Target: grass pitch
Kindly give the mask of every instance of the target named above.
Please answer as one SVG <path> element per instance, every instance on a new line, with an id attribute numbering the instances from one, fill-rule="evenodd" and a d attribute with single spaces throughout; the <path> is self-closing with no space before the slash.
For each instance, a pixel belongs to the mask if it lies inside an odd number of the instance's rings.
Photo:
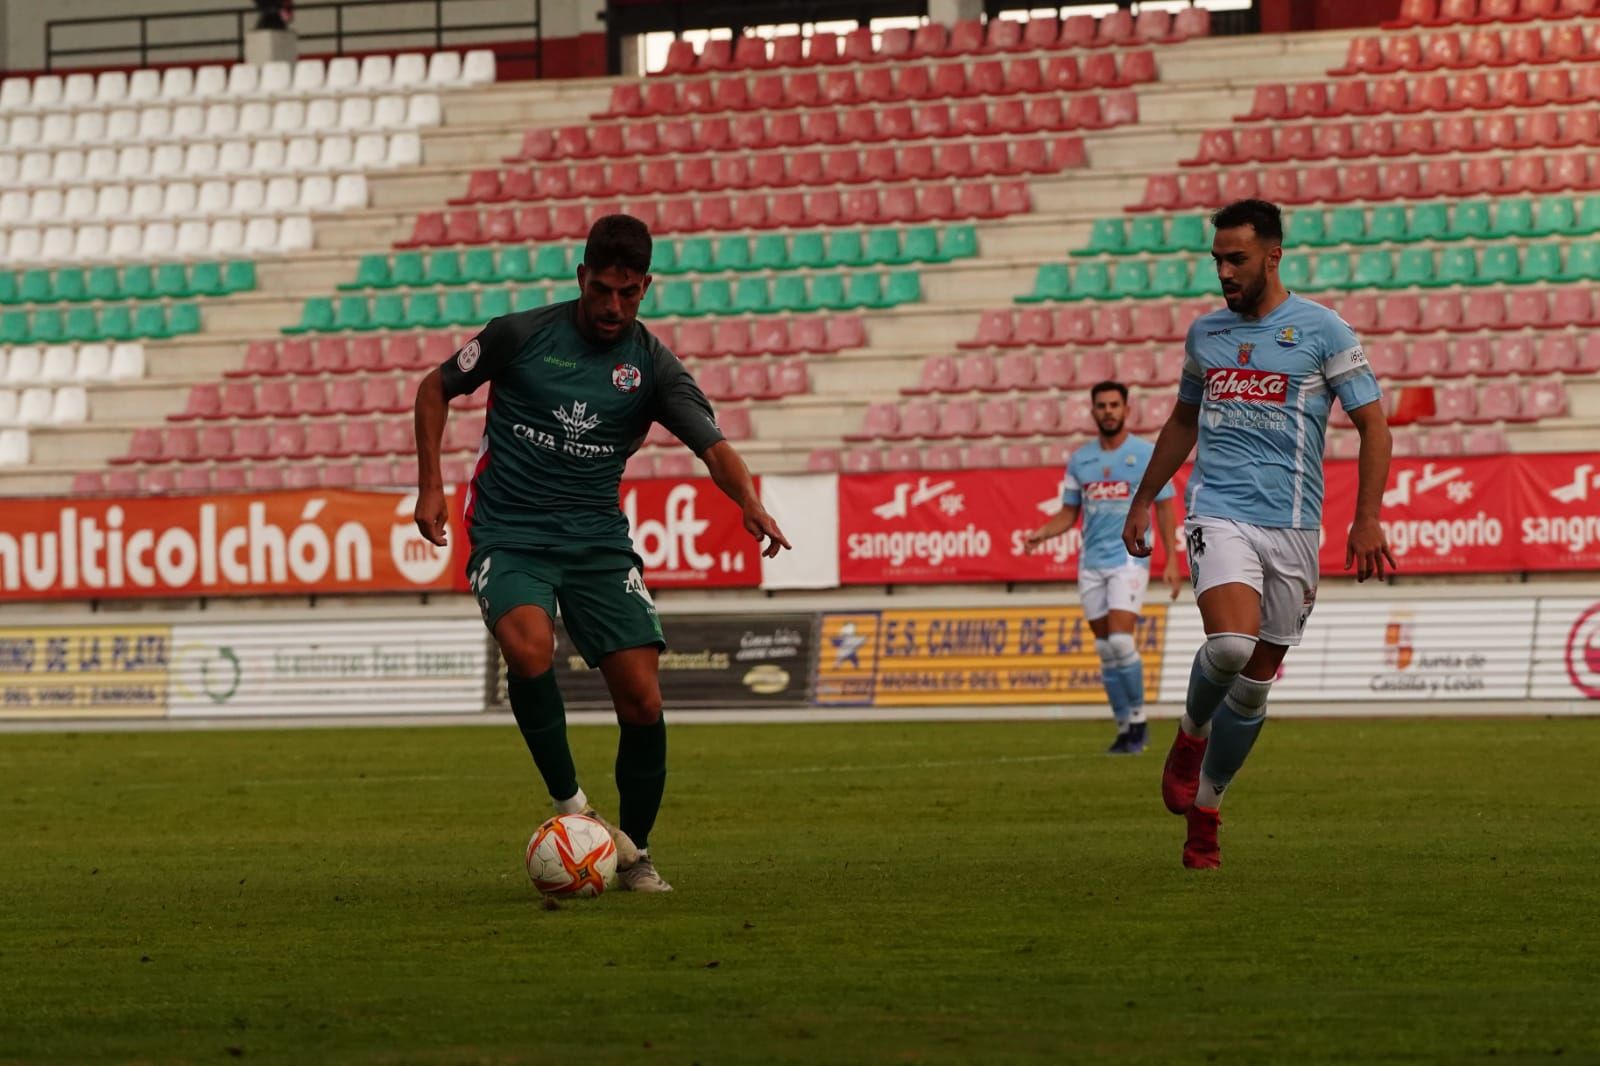
<path id="1" fill-rule="evenodd" d="M 1107 726 L 1059 723 L 677 726 L 671 733 L 672 774 L 654 852 L 677 892 L 664 898 L 614 894 L 545 911 L 520 870 L 522 846 L 546 810 L 527 755 L 512 728 L 8 736 L 0 742 L 0 1062 L 595 1063 L 1443 1062 L 1600 1061 L 1600 917 L 1594 789 L 1600 720 L 1272 722 L 1224 807 L 1223 869 L 1200 874 L 1180 868 L 1182 822 L 1160 807 L 1157 752 L 1133 760 L 1102 757 Z M 577 728 L 572 739 L 590 796 L 614 812 L 609 775 L 614 729 Z M 1172 724 L 1156 726 L 1163 752 Z"/>

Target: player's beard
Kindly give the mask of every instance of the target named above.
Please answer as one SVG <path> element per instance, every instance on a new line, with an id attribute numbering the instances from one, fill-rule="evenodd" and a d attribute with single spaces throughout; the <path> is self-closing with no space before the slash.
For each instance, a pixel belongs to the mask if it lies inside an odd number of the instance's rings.
<path id="1" fill-rule="evenodd" d="M 1114 437 L 1121 432 L 1125 424 L 1125 419 L 1119 419 L 1108 430 L 1107 425 L 1104 421 L 1098 421 L 1097 424 L 1101 438 L 1108 439 Z"/>
<path id="2" fill-rule="evenodd" d="M 1237 293 L 1230 295 L 1225 289 L 1223 294 L 1229 310 L 1246 317 L 1252 317 L 1259 306 L 1265 290 L 1265 277 L 1264 275 L 1251 285 L 1242 285 Z"/>

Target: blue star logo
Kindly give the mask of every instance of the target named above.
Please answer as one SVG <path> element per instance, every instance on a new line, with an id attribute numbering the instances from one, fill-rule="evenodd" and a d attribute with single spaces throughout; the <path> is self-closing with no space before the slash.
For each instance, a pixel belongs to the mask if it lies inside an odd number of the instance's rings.
<path id="1" fill-rule="evenodd" d="M 840 629 L 837 635 L 830 639 L 836 651 L 834 667 L 839 667 L 847 663 L 860 669 L 859 651 L 865 644 L 868 638 L 858 633 L 855 622 L 846 622 Z"/>

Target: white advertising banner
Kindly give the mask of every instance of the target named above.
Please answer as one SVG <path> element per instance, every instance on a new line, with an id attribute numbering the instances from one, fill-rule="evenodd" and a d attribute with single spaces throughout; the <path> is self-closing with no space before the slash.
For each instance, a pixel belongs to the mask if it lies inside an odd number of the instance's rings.
<path id="1" fill-rule="evenodd" d="M 762 501 L 794 547 L 792 551 L 782 551 L 775 557 L 762 559 L 762 587 L 769 589 L 824 589 L 837 587 L 839 583 L 839 556 L 838 547 L 839 521 L 838 478 L 836 474 L 770 475 L 761 478 L 760 489 Z"/>
<path id="2" fill-rule="evenodd" d="M 1529 694 L 1533 699 L 1556 700 L 1600 701 L 1600 596 L 1583 598 L 1548 598 L 1540 599 Z"/>
<path id="3" fill-rule="evenodd" d="M 418 621 L 264 622 L 247 624 L 173 625 L 167 706 L 172 717 L 200 717 L 439 713 L 475 713 L 484 710 L 488 647 L 482 625 L 473 619 Z"/>

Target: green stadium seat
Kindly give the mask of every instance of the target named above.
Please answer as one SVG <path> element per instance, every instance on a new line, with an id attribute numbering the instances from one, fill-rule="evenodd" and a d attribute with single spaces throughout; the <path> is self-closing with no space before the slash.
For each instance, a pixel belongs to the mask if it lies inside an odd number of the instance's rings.
<path id="1" fill-rule="evenodd" d="M 1291 214 L 1285 234 L 1285 241 L 1292 246 L 1298 247 L 1309 246 L 1314 247 L 1329 243 L 1325 238 L 1325 224 L 1323 212 L 1314 209 L 1296 210 Z"/>
<path id="2" fill-rule="evenodd" d="M 1291 254 L 1283 257 L 1280 266 L 1280 277 L 1284 285 L 1291 290 L 1306 289 L 1310 280 L 1311 270 L 1309 259 L 1303 255 Z"/>
<path id="3" fill-rule="evenodd" d="M 1071 285 L 1067 299 L 1074 300 L 1103 298 L 1110 294 L 1111 286 L 1110 273 L 1106 261 L 1091 261 L 1078 265 L 1072 274 Z"/>
<path id="4" fill-rule="evenodd" d="M 170 336 L 185 335 L 199 332 L 201 328 L 200 314 L 198 305 L 192 302 L 172 304 L 168 314 L 168 332 Z"/>
<path id="5" fill-rule="evenodd" d="M 1345 288 L 1351 283 L 1351 270 L 1349 256 L 1342 252 L 1326 252 L 1318 255 L 1313 261 L 1310 283 L 1307 288 L 1314 291 Z"/>
<path id="6" fill-rule="evenodd" d="M 459 326 L 481 326 L 483 322 L 476 305 L 475 293 L 469 289 L 459 289 L 445 293 L 441 314 L 444 324 Z"/>
<path id="7" fill-rule="evenodd" d="M 1535 236 L 1563 235 L 1576 233 L 1578 229 L 1576 212 L 1572 198 L 1564 195 L 1542 197 L 1535 205 L 1535 218 L 1534 225 L 1530 233 Z"/>
<path id="8" fill-rule="evenodd" d="M 1560 244 L 1552 241 L 1529 244 L 1525 246 L 1521 264 L 1512 280 L 1523 283 L 1556 281 L 1561 276 L 1563 269 Z"/>
<path id="9" fill-rule="evenodd" d="M 1361 253 L 1358 258 L 1351 277 L 1351 288 L 1376 288 L 1383 289 L 1393 287 L 1394 279 L 1394 266 L 1391 253 L 1382 249 L 1370 249 Z"/>
<path id="10" fill-rule="evenodd" d="M 960 224 L 947 227 L 940 236 L 940 260 L 950 261 L 976 257 L 979 253 L 976 228 L 968 224 Z"/>
<path id="11" fill-rule="evenodd" d="M 163 339 L 171 336 L 168 326 L 166 312 L 162 304 L 151 301 L 139 305 L 135 314 L 133 329 L 136 336 L 148 339 Z"/>
<path id="12" fill-rule="evenodd" d="M 1567 246 L 1565 267 L 1559 279 L 1563 281 L 1600 280 L 1600 242 L 1593 240 L 1584 240 L 1571 243 Z"/>
<path id="13" fill-rule="evenodd" d="M 794 234 L 790 238 L 787 262 L 790 267 L 801 268 L 820 268 L 828 263 L 825 239 L 822 233 L 817 231 L 808 231 Z"/>
<path id="14" fill-rule="evenodd" d="M 50 301 L 54 290 L 49 270 L 39 269 L 29 269 L 23 273 L 19 290 L 19 300 L 28 303 L 40 303 Z"/>
<path id="15" fill-rule="evenodd" d="M 825 264 L 829 266 L 853 266 L 864 265 L 866 260 L 862 237 L 859 231 L 847 229 L 834 230 L 828 237 Z"/>
<path id="16" fill-rule="evenodd" d="M 712 241 L 708 238 L 700 237 L 688 237 L 681 241 L 678 248 L 678 265 L 681 272 L 710 272 L 713 268 L 714 258 Z"/>
<path id="17" fill-rule="evenodd" d="M 651 273 L 658 276 L 679 273 L 677 243 L 667 239 L 656 240 L 653 246 L 651 265 Z"/>
<path id="18" fill-rule="evenodd" d="M 1092 256 L 1110 254 L 1120 254 L 1126 250 L 1127 239 L 1123 220 L 1115 218 L 1096 219 L 1092 224 L 1087 247 L 1071 251 L 1072 256 Z"/>
<path id="19" fill-rule="evenodd" d="M 89 298 L 103 301 L 119 299 L 122 295 L 121 282 L 118 270 L 112 266 L 100 266 L 90 269 L 87 281 L 87 294 Z"/>
<path id="20" fill-rule="evenodd" d="M 52 308 L 35 310 L 30 328 L 31 340 L 37 343 L 56 343 L 65 339 L 65 325 L 63 317 L 59 310 Z"/>
<path id="21" fill-rule="evenodd" d="M 1600 194 L 1585 196 L 1578 204 L 1576 228 L 1574 232 L 1583 235 L 1600 233 Z"/>
<path id="22" fill-rule="evenodd" d="M 370 309 L 366 297 L 358 295 L 344 296 L 339 301 L 337 314 L 331 326 L 334 330 L 357 329 L 365 329 L 369 327 L 370 319 Z"/>
<path id="23" fill-rule="evenodd" d="M 333 302 L 330 298 L 314 297 L 305 302 L 300 323 L 296 325 L 284 327 L 282 333 L 297 334 L 316 331 L 325 331 L 335 329 L 336 316 Z M 366 301 L 358 297 L 345 297 L 344 300 L 358 300 L 364 309 Z"/>
<path id="24" fill-rule="evenodd" d="M 689 316 L 694 314 L 694 287 L 692 282 L 684 281 L 664 282 L 660 287 L 658 310 L 659 314 L 668 315 Z"/>
<path id="25" fill-rule="evenodd" d="M 555 303 L 568 302 L 575 300 L 582 294 L 575 280 L 554 284 L 551 288 L 551 302 Z"/>
<path id="26" fill-rule="evenodd" d="M 1449 239 L 1487 238 L 1491 233 L 1492 225 L 1488 203 L 1484 201 L 1469 201 L 1458 202 L 1451 212 L 1450 227 L 1448 233 Z"/>
<path id="27" fill-rule="evenodd" d="M 437 293 L 429 290 L 411 292 L 405 302 L 402 325 L 411 328 L 437 328 L 447 324 L 442 313 Z"/>
<path id="28" fill-rule="evenodd" d="M 732 293 L 728 280 L 720 278 L 708 278 L 700 281 L 695 298 L 694 313 L 698 315 L 718 315 L 730 313 L 733 309 Z"/>
<path id="29" fill-rule="evenodd" d="M 750 265 L 755 269 L 782 270 L 788 266 L 788 249 L 785 237 L 777 233 L 760 234 L 755 239 L 750 258 Z"/>
<path id="30" fill-rule="evenodd" d="M 1327 220 L 1325 241 L 1328 245 L 1351 244 L 1362 244 L 1366 239 L 1367 223 L 1364 210 L 1358 207 L 1341 207 L 1333 210 Z"/>
<path id="31" fill-rule="evenodd" d="M 475 284 L 491 284 L 499 279 L 495 263 L 493 250 L 489 248 L 474 248 L 466 251 L 462 258 L 461 278 L 464 283 Z"/>
<path id="32" fill-rule="evenodd" d="M 904 304 L 921 302 L 922 294 L 919 272 L 913 269 L 889 272 L 884 289 L 884 301 L 889 306 L 898 306 Z"/>
<path id="33" fill-rule="evenodd" d="M 1490 245 L 1483 247 L 1483 258 L 1478 264 L 1478 273 L 1474 280 L 1477 285 L 1503 285 L 1508 282 L 1515 282 L 1522 269 L 1522 265 L 1517 260 L 1517 247 L 1510 245 Z"/>
<path id="34" fill-rule="evenodd" d="M 713 264 L 713 269 L 720 271 L 744 271 L 750 268 L 749 240 L 746 236 L 739 235 L 721 237 L 717 242 Z"/>
<path id="35" fill-rule="evenodd" d="M 1406 210 L 1402 205 L 1378 205 L 1373 208 L 1371 217 L 1366 224 L 1362 243 L 1404 242 L 1410 239 L 1408 232 Z"/>
<path id="36" fill-rule="evenodd" d="M 863 255 L 867 263 L 875 265 L 893 265 L 901 262 L 901 245 L 899 232 L 891 228 L 882 228 L 867 231 L 863 245 Z"/>
<path id="37" fill-rule="evenodd" d="M 534 281 L 537 276 L 534 271 L 529 249 L 522 245 L 502 247 L 497 258 L 497 275 L 501 280 L 519 282 Z"/>
<path id="38" fill-rule="evenodd" d="M 809 304 L 811 309 L 846 310 L 851 306 L 845 290 L 844 274 L 838 273 L 824 273 L 812 276 L 809 292 Z"/>
<path id="39" fill-rule="evenodd" d="M 461 261 L 459 255 L 452 251 L 435 251 L 428 256 L 424 284 L 433 285 L 454 285 L 462 283 Z"/>
<path id="40" fill-rule="evenodd" d="M 768 280 L 761 276 L 746 276 L 738 279 L 732 302 L 732 310 L 741 313 L 761 313 L 769 310 Z"/>
<path id="41" fill-rule="evenodd" d="M 510 289 L 502 287 L 494 287 L 480 291 L 478 303 L 478 321 L 486 324 L 489 320 L 511 313 L 512 302 Z"/>
<path id="42" fill-rule="evenodd" d="M 797 273 L 787 273 L 777 276 L 774 281 L 769 302 L 773 310 L 790 312 L 808 310 L 810 305 L 805 276 Z"/>
<path id="43" fill-rule="evenodd" d="M 527 311 L 544 307 L 547 302 L 547 289 L 543 286 L 520 286 L 515 292 L 513 299 L 513 307 L 515 311 Z M 655 293 L 659 287 L 653 285 L 650 293 Z"/>
<path id="44" fill-rule="evenodd" d="M 337 288 L 344 291 L 349 291 L 370 288 L 387 288 L 393 285 L 388 256 L 380 254 L 362 256 L 359 262 L 356 276 L 353 281 L 340 283 Z"/>
<path id="45" fill-rule="evenodd" d="M 66 315 L 63 336 L 65 340 L 83 343 L 101 340 L 101 332 L 97 313 L 92 306 L 77 306 L 69 309 Z"/>
<path id="46" fill-rule="evenodd" d="M 157 267 L 155 277 L 155 295 L 177 298 L 189 295 L 191 290 L 185 265 L 181 263 L 164 263 Z"/>
<path id="47" fill-rule="evenodd" d="M 83 270 L 78 268 L 61 268 L 56 271 L 53 281 L 54 299 L 60 301 L 79 302 L 87 299 L 86 279 Z"/>
<path id="48" fill-rule="evenodd" d="M 14 304 L 18 302 L 18 277 L 13 271 L 0 271 L 0 304 Z"/>
<path id="49" fill-rule="evenodd" d="M 1202 215 L 1177 215 L 1170 220 L 1164 250 L 1171 252 L 1210 252 L 1212 237 L 1208 220 Z"/>
<path id="50" fill-rule="evenodd" d="M 533 270 L 536 277 L 545 280 L 556 280 L 568 277 L 569 273 L 566 248 L 559 245 L 544 245 L 539 248 L 533 262 Z"/>
<path id="51" fill-rule="evenodd" d="M 0 343 L 11 345 L 26 344 L 30 337 L 30 325 L 27 311 L 13 310 L 0 313 Z"/>
<path id="52" fill-rule="evenodd" d="M 1167 297 L 1180 297 L 1188 294 L 1190 286 L 1190 272 L 1187 260 L 1180 258 L 1166 258 L 1157 261 L 1151 280 L 1149 295 Z"/>
<path id="53" fill-rule="evenodd" d="M 1392 286 L 1397 288 L 1410 286 L 1429 287 L 1440 284 L 1436 279 L 1434 251 L 1427 248 L 1407 248 L 1402 251 L 1399 257 Z"/>
<path id="54" fill-rule="evenodd" d="M 1150 287 L 1149 265 L 1143 259 L 1127 259 L 1116 263 L 1113 271 L 1109 295 L 1111 298 L 1124 297 L 1141 297 L 1148 294 Z"/>
<path id="55" fill-rule="evenodd" d="M 644 293 L 639 304 L 638 312 L 641 316 L 648 317 L 658 313 L 659 303 L 659 285 L 652 284 Z"/>
<path id="56" fill-rule="evenodd" d="M 1412 241 L 1448 239 L 1450 225 L 1450 210 L 1444 202 L 1418 204 L 1412 209 L 1407 228 L 1407 238 Z"/>
<path id="57" fill-rule="evenodd" d="M 899 264 L 940 262 L 945 258 L 940 250 L 938 230 L 930 226 L 909 227 L 900 234 L 901 239 L 898 255 L 892 262 Z"/>
<path id="58" fill-rule="evenodd" d="M 1194 262 L 1186 295 L 1192 297 L 1202 296 L 1214 298 L 1220 296 L 1220 284 L 1217 278 L 1213 262 L 1208 258 Z"/>
<path id="59" fill-rule="evenodd" d="M 856 271 L 849 274 L 847 296 L 850 306 L 861 308 L 878 309 L 888 306 L 884 298 L 880 275 L 871 271 Z"/>
<path id="60" fill-rule="evenodd" d="M 154 276 L 151 267 L 145 264 L 136 264 L 123 268 L 121 275 L 120 289 L 122 296 L 137 299 L 146 299 L 155 295 Z"/>
<path id="61" fill-rule="evenodd" d="M 406 312 L 406 297 L 400 293 L 390 292 L 378 294 L 373 300 L 370 317 L 366 325 L 356 328 L 365 329 L 382 329 L 391 330 L 403 328 Z"/>
<path id="62" fill-rule="evenodd" d="M 257 288 L 257 273 L 254 261 L 248 260 L 231 260 L 224 265 L 223 280 L 226 292 L 231 293 L 253 291 Z"/>
<path id="63" fill-rule="evenodd" d="M 1044 264 L 1038 269 L 1032 292 L 1016 297 L 1016 302 L 1027 303 L 1071 299 L 1071 289 L 1067 266 L 1063 264 Z"/>
<path id="64" fill-rule="evenodd" d="M 1148 215 L 1138 217 L 1130 221 L 1125 245 L 1122 251 L 1126 253 L 1134 253 L 1139 252 L 1154 253 L 1164 250 L 1168 245 L 1165 231 L 1166 221 L 1161 215 Z"/>
<path id="65" fill-rule="evenodd" d="M 423 254 L 419 252 L 406 251 L 397 253 L 393 256 L 390 265 L 391 286 L 413 287 L 426 284 L 427 267 Z"/>
<path id="66" fill-rule="evenodd" d="M 132 311 L 129 305 L 119 303 L 104 307 L 101 312 L 99 326 L 102 337 L 114 341 L 133 340 L 137 335 L 135 330 Z"/>
<path id="67" fill-rule="evenodd" d="M 189 286 L 192 292 L 199 295 L 218 296 L 228 294 L 229 290 L 224 279 L 222 264 L 212 261 L 195 262 L 190 268 Z"/>
<path id="68" fill-rule="evenodd" d="M 1493 209 L 1492 235 L 1496 237 L 1511 237 L 1532 236 L 1535 229 L 1533 203 L 1531 199 L 1519 197 L 1507 197 L 1494 200 Z"/>
<path id="69" fill-rule="evenodd" d="M 1447 247 L 1440 252 L 1437 268 L 1438 283 L 1442 285 L 1459 284 L 1479 284 L 1477 255 L 1474 247 Z"/>

